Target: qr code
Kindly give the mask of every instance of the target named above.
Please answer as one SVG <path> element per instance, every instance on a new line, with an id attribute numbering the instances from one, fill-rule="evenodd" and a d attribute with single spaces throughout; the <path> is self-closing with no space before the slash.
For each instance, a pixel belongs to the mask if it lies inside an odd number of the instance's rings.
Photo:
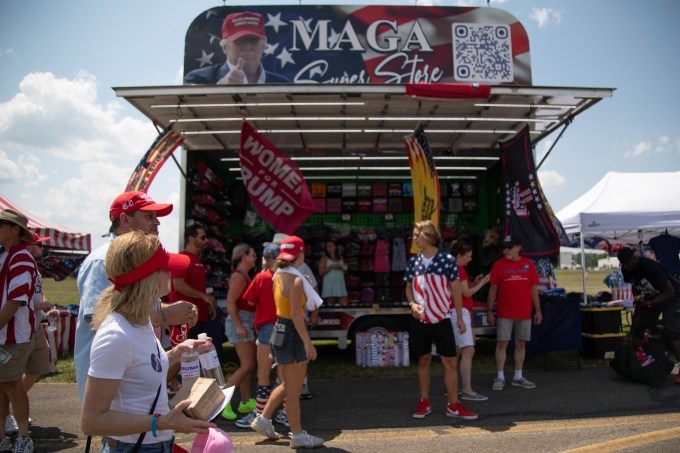
<path id="1" fill-rule="evenodd" d="M 506 83 L 514 81 L 511 37 L 509 25 L 489 24 L 454 23 L 452 26 L 453 44 L 454 77 L 456 81 L 467 82 Z"/>

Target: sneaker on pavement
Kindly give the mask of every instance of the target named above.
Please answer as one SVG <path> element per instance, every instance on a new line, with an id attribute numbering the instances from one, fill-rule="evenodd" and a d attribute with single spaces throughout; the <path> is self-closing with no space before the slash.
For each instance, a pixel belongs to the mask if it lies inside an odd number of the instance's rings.
<path id="1" fill-rule="evenodd" d="M 11 441 L 7 436 L 0 441 L 0 452 L 12 452 L 13 448 L 11 442 Z"/>
<path id="2" fill-rule="evenodd" d="M 521 387 L 527 389 L 532 389 L 536 387 L 536 384 L 525 378 L 527 377 L 523 377 L 519 379 L 513 379 L 512 384 L 512 386 Z"/>
<path id="3" fill-rule="evenodd" d="M 233 410 L 230 403 L 227 403 L 227 404 L 221 415 L 222 417 L 228 420 L 236 420 L 237 416 L 236 414 Z"/>
<path id="4" fill-rule="evenodd" d="M 311 399 L 312 397 L 312 395 L 309 389 L 309 387 L 307 383 L 304 383 L 303 388 L 300 395 L 300 399 L 304 400 Z"/>
<path id="5" fill-rule="evenodd" d="M 413 413 L 411 417 L 421 419 L 423 418 L 432 412 L 430 403 L 428 399 L 422 398 L 419 402 L 415 411 Z"/>
<path id="6" fill-rule="evenodd" d="M 674 382 L 676 384 L 680 384 L 680 374 L 678 374 L 675 379 Z"/>
<path id="7" fill-rule="evenodd" d="M 474 420 L 478 418 L 478 415 L 462 406 L 461 402 L 458 402 L 454 404 L 448 404 L 446 414 L 447 417 L 458 418 L 465 420 Z"/>
<path id="8" fill-rule="evenodd" d="M 281 409 L 275 413 L 274 422 L 281 424 L 287 428 L 289 428 L 290 427 L 287 415 L 285 411 L 286 410 Z"/>
<path id="9" fill-rule="evenodd" d="M 497 378 L 493 381 L 492 390 L 497 391 L 503 390 L 503 389 L 505 386 L 505 381 Z"/>
<path id="10" fill-rule="evenodd" d="M 276 432 L 271 421 L 266 419 L 260 414 L 255 417 L 250 426 L 254 430 L 260 433 L 265 435 L 268 439 L 273 440 L 277 440 L 283 437 L 282 435 Z"/>
<path id="11" fill-rule="evenodd" d="M 463 392 L 459 394 L 459 399 L 463 400 L 474 401 L 484 401 L 488 400 L 488 397 L 484 395 L 477 393 L 473 395 L 468 394 Z"/>
<path id="12" fill-rule="evenodd" d="M 16 434 L 18 431 L 18 426 L 15 419 L 13 415 L 9 414 L 8 414 L 6 418 L 5 429 L 5 434 Z"/>
<path id="13" fill-rule="evenodd" d="M 253 409 L 253 411 L 244 417 L 240 419 L 235 422 L 235 426 L 242 429 L 250 429 L 251 425 L 251 424 L 257 415 L 257 411 Z"/>
<path id="14" fill-rule="evenodd" d="M 253 411 L 256 407 L 256 401 L 254 398 L 250 398 L 246 403 L 241 402 L 239 403 L 238 412 L 243 413 L 249 413 Z"/>
<path id="15" fill-rule="evenodd" d="M 293 437 L 293 433 L 289 433 L 290 441 L 290 448 L 315 448 L 319 447 L 323 445 L 324 441 L 323 439 L 309 434 L 305 431 L 303 431 L 297 436 Z"/>
<path id="16" fill-rule="evenodd" d="M 14 453 L 34 453 L 33 443 L 31 438 L 25 437 L 18 437 L 16 441 L 15 446 Z"/>

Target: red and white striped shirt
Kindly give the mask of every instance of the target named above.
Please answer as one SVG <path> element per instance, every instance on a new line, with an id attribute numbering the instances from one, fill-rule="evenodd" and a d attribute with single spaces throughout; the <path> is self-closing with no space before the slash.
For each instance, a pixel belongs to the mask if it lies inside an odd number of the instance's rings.
<path id="1" fill-rule="evenodd" d="M 0 311 L 8 301 L 17 301 L 22 304 L 11 319 L 0 330 L 0 345 L 30 342 L 35 328 L 35 317 L 31 302 L 35 289 L 34 284 L 37 272 L 37 267 L 35 261 L 28 251 L 24 242 L 11 248 L 4 257 L 0 274 Z"/>

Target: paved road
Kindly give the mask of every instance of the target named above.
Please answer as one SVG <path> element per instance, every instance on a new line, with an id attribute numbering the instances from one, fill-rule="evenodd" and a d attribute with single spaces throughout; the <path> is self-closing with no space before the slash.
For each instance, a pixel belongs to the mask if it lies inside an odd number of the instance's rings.
<path id="1" fill-rule="evenodd" d="M 490 396 L 489 401 L 468 403 L 467 407 L 481 414 L 477 421 L 459 423 L 444 416 L 446 402 L 441 378 L 433 379 L 432 393 L 433 413 L 422 421 L 410 417 L 417 401 L 417 383 L 415 378 L 312 381 L 313 399 L 302 402 L 303 426 L 310 432 L 326 439 L 327 452 L 413 452 L 492 451 L 550 452 L 567 451 L 598 452 L 615 451 L 680 452 L 680 385 L 673 385 L 673 376 L 668 377 L 660 387 L 652 388 L 621 379 L 607 366 L 577 369 L 573 367 L 548 370 L 532 370 L 526 375 L 538 385 L 532 390 L 509 387 L 500 392 L 491 392 L 492 374 L 473 375 L 473 381 L 477 390 Z M 33 423 L 32 432 L 37 452 L 83 452 L 84 439 L 79 430 L 79 405 L 75 384 L 37 384 L 30 394 Z M 252 431 L 236 429 L 231 422 L 220 419 L 218 425 L 231 435 L 237 451 L 288 451 L 288 441 L 268 442 Z M 181 435 L 177 439 L 185 448 L 190 445 L 191 436 Z"/>

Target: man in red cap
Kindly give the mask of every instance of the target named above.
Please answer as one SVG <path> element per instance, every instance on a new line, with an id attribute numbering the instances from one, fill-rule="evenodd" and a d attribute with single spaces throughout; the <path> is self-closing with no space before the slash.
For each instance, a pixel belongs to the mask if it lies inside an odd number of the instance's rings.
<path id="1" fill-rule="evenodd" d="M 220 45 L 226 57 L 226 61 L 222 64 L 196 69 L 185 75 L 184 84 L 235 84 L 290 83 L 288 79 L 278 74 L 266 71 L 261 63 L 265 49 L 267 45 L 263 16 L 255 12 L 238 12 L 227 15 L 222 26 L 222 38 Z"/>
<path id="2" fill-rule="evenodd" d="M 80 305 L 76 330 L 74 354 L 78 392 L 82 402 L 90 359 L 90 347 L 95 334 L 91 327 L 92 316 L 95 310 L 95 304 L 100 295 L 110 284 L 104 266 L 106 253 L 113 238 L 137 229 L 147 234 L 158 235 L 159 217 L 164 217 L 171 213 L 173 208 L 172 204 L 158 204 L 145 192 L 126 192 L 121 194 L 112 202 L 109 212 L 111 223 L 109 241 L 91 253 L 83 262 L 79 270 L 77 281 L 80 297 Z M 188 323 L 193 325 L 197 314 L 193 305 L 186 302 L 163 307 L 155 313 L 154 325 L 171 325 Z"/>

